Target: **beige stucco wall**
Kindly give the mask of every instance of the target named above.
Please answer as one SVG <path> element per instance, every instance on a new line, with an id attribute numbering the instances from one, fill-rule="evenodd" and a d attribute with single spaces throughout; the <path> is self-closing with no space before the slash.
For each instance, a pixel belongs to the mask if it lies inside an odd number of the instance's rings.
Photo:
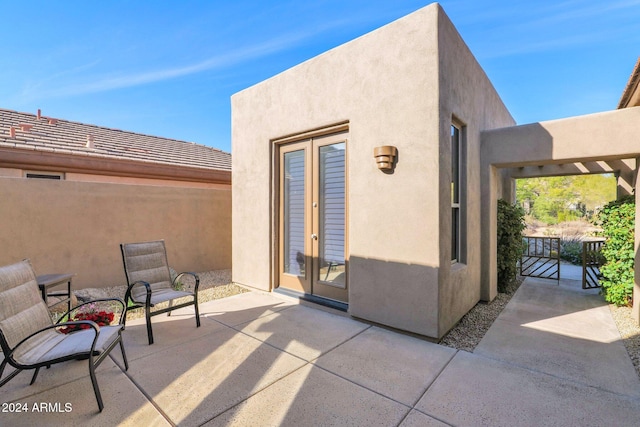
<path id="1" fill-rule="evenodd" d="M 440 252 L 438 337 L 443 335 L 480 300 L 481 281 L 480 232 L 480 197 L 482 190 L 480 183 L 480 134 L 483 130 L 513 126 L 515 122 L 483 70 L 445 13 L 441 9 L 438 22 L 440 117 L 440 200 L 440 229 L 448 231 L 440 234 L 440 247 L 445 249 Z M 464 136 L 466 147 L 466 169 L 461 187 L 466 193 L 462 211 L 466 218 L 463 230 L 463 259 L 461 263 L 450 265 L 450 250 L 451 208 L 450 203 L 451 159 L 450 126 L 454 118 L 463 124 Z"/>
<path id="2" fill-rule="evenodd" d="M 637 137 L 640 126 L 640 107 L 629 108 L 550 121 L 529 124 L 485 132 L 483 139 L 483 155 L 486 160 L 499 167 L 517 167 L 533 165 L 555 164 L 636 158 L 640 152 L 640 146 Z"/>
<path id="3" fill-rule="evenodd" d="M 2 221 L 0 232 L 0 266 L 27 258 L 31 259 L 37 274 L 71 272 L 76 274 L 73 280 L 74 288 L 113 286 L 125 284 L 119 243 L 162 239 L 166 241 L 170 266 L 179 271 L 205 271 L 231 268 L 231 189 L 174 188 L 158 186 L 31 179 L 0 177 L 0 217 Z"/>
<path id="4" fill-rule="evenodd" d="M 23 175 L 23 171 L 22 169 L 10 168 L 0 168 L 0 177 L 12 177 L 16 178 L 24 176 Z"/>
<path id="5" fill-rule="evenodd" d="M 197 188 L 227 190 L 231 187 L 229 184 L 224 184 L 205 182 L 184 181 L 167 179 L 158 179 L 131 177 L 125 176 L 102 175 L 98 172 L 89 174 L 87 173 L 65 172 L 63 168 L 58 171 L 53 173 L 62 173 L 65 181 L 71 181 L 94 182 L 145 185 L 152 186 Z M 37 167 L 33 169 L 12 168 L 8 167 L 6 168 L 0 168 L 0 177 L 25 177 L 27 173 L 52 173 L 49 171 L 39 171 Z"/>
<path id="6" fill-rule="evenodd" d="M 201 182 L 180 181 L 165 179 L 153 179 L 145 178 L 125 177 L 111 176 L 95 174 L 69 173 L 65 173 L 65 180 L 70 181 L 97 182 L 108 183 L 133 184 L 138 185 L 156 186 L 171 187 L 212 189 L 229 190 L 230 185 L 224 184 Z"/>
<path id="7" fill-rule="evenodd" d="M 459 266 L 451 273 L 450 250 L 449 149 L 451 120 L 454 115 L 467 124 L 469 167 L 467 173 L 469 217 L 479 214 L 479 132 L 486 128 L 511 125 L 513 121 L 483 72 L 440 7 L 434 4 L 232 96 L 233 214 L 233 278 L 236 282 L 266 290 L 276 286 L 273 259 L 275 245 L 273 161 L 274 139 L 345 121 L 349 123 L 348 160 L 348 219 L 349 311 L 352 315 L 393 327 L 433 337 L 440 337 L 480 298 L 479 219 L 468 219 L 467 266 Z M 372 150 L 379 145 L 395 145 L 398 149 L 398 161 L 393 174 L 385 174 L 376 169 Z"/>

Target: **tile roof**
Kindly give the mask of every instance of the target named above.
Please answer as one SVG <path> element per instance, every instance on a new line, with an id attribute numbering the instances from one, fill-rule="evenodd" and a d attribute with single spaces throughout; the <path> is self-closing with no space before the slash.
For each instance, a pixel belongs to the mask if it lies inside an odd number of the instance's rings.
<path id="1" fill-rule="evenodd" d="M 618 104 L 618 109 L 631 107 L 640 105 L 640 95 L 638 94 L 638 90 L 640 82 L 640 58 L 639 56 L 629 79 Z"/>
<path id="2" fill-rule="evenodd" d="M 147 135 L 43 116 L 4 109 L 0 109 L 0 147 L 48 152 L 55 152 L 85 156 L 132 160 L 137 161 L 227 171 L 231 171 L 231 155 L 219 149 L 184 141 Z"/>

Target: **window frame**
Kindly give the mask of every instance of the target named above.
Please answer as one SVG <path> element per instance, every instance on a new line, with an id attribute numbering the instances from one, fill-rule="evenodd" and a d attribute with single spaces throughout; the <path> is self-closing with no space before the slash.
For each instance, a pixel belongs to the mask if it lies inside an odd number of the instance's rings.
<path id="1" fill-rule="evenodd" d="M 465 245 L 464 226 L 466 188 L 464 184 L 466 175 L 465 170 L 466 163 L 465 158 L 465 140 L 466 128 L 460 121 L 453 119 L 450 126 L 450 150 L 451 162 L 450 169 L 451 179 L 450 183 L 451 187 L 450 191 L 451 203 L 451 226 L 450 230 L 451 236 L 451 242 L 450 255 L 452 264 L 465 263 L 464 250 Z"/>

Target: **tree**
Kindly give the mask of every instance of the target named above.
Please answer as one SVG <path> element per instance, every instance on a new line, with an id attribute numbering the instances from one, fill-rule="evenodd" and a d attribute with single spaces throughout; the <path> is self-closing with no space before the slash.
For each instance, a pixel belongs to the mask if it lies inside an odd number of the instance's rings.
<path id="1" fill-rule="evenodd" d="M 599 208 L 616 197 L 616 184 L 615 177 L 611 174 L 567 176 L 520 179 L 516 181 L 516 196 L 519 203 L 527 201 L 530 208 L 529 215 L 538 220 L 553 225 L 559 221 L 569 220 L 585 216 L 590 217 Z"/>

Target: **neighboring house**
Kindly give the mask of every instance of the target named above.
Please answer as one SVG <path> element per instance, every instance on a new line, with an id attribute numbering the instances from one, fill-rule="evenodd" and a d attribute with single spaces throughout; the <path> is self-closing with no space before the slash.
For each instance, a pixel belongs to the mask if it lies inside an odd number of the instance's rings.
<path id="1" fill-rule="evenodd" d="M 24 258 L 31 258 L 37 273 L 75 272 L 74 283 L 75 288 L 121 285 L 125 283 L 118 243 L 160 239 L 166 239 L 170 263 L 178 270 L 202 271 L 231 268 L 231 155 L 220 150 L 197 144 L 74 122 L 42 115 L 0 109 L 0 215 L 4 223 L 0 235 L 0 264 L 8 264 Z"/>
<path id="2" fill-rule="evenodd" d="M 621 192 L 632 193 L 637 177 L 635 160 L 640 154 L 640 109 L 635 108 L 518 127 L 493 86 L 440 6 L 433 4 L 238 93 L 232 97 L 233 209 L 233 281 L 264 290 L 285 292 L 347 309 L 352 316 L 433 338 L 440 338 L 480 300 L 491 301 L 496 295 L 496 201 L 499 197 L 512 198 L 514 177 L 604 172 L 617 173 Z"/>
<path id="3" fill-rule="evenodd" d="M 155 185 L 210 186 L 215 185 L 230 186 L 231 154 L 211 147 L 172 139 L 157 137 L 43 116 L 39 110 L 37 114 L 32 114 L 0 109 L 0 176 L 64 179 L 78 181 L 145 183 Z"/>

